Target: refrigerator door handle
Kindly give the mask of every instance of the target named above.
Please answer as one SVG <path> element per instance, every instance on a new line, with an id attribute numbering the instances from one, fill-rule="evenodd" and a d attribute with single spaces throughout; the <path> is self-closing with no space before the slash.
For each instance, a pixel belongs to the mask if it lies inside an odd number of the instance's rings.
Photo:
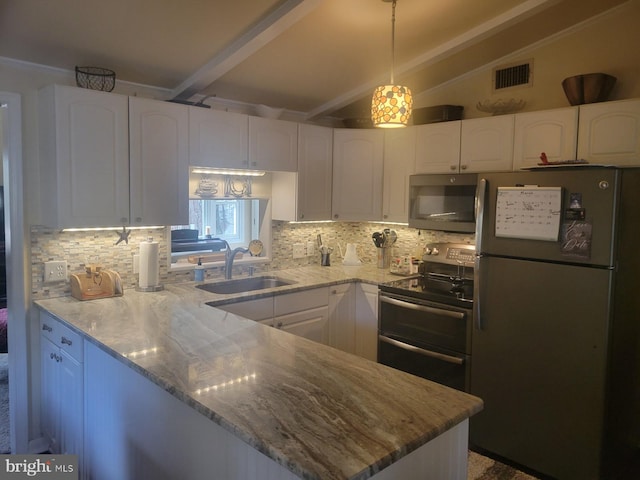
<path id="1" fill-rule="evenodd" d="M 475 231 L 476 245 L 476 252 L 481 253 L 483 252 L 482 247 L 483 222 L 486 198 L 487 182 L 486 178 L 481 178 L 478 182 L 476 193 L 476 227 Z"/>
<path id="2" fill-rule="evenodd" d="M 481 306 L 480 283 L 480 261 L 483 253 L 482 246 L 482 241 L 487 185 L 487 179 L 481 178 L 478 183 L 476 195 L 476 230 L 475 234 L 476 242 L 476 256 L 474 264 L 474 305 L 473 309 L 474 319 L 474 325 L 476 330 L 482 330 Z"/>
<path id="3" fill-rule="evenodd" d="M 475 258 L 474 267 L 473 299 L 473 310 L 474 328 L 479 331 L 483 330 L 482 326 L 481 315 L 480 275 L 480 266 L 482 255 L 478 254 Z"/>

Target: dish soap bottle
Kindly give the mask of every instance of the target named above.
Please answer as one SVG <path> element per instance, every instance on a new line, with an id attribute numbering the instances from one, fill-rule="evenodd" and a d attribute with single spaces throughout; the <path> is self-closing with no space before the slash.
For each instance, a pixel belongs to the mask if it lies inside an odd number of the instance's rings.
<path id="1" fill-rule="evenodd" d="M 194 273 L 195 281 L 200 282 L 204 281 L 204 268 L 202 265 L 201 257 L 198 257 L 198 262 L 194 270 Z"/>

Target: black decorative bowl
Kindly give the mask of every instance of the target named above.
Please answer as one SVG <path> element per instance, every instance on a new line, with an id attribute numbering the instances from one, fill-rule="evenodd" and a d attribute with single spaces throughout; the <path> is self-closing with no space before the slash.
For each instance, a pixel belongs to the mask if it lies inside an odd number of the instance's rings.
<path id="1" fill-rule="evenodd" d="M 600 102 L 607 100 L 616 82 L 616 77 L 602 73 L 592 73 L 579 75 L 563 79 L 562 86 L 569 102 L 572 105 L 577 105 Z"/>

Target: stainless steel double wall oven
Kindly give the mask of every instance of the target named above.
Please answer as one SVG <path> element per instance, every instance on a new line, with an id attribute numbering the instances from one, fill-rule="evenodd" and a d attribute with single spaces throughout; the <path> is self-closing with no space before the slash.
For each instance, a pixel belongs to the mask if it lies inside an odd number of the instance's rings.
<path id="1" fill-rule="evenodd" d="M 475 256 L 474 245 L 437 243 L 428 245 L 425 260 L 421 263 L 419 275 L 400 279 L 380 285 L 378 362 L 463 391 L 469 391 L 470 380 L 471 340 L 473 321 L 473 267 Z"/>

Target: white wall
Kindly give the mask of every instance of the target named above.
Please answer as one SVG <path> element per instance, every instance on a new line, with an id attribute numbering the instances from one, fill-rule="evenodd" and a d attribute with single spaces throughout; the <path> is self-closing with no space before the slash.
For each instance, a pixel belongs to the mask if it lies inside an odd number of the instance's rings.
<path id="1" fill-rule="evenodd" d="M 640 19 L 640 1 L 632 0 L 614 11 L 587 22 L 581 28 L 544 41 L 527 49 L 505 58 L 495 65 L 489 65 L 430 91 L 416 95 L 415 107 L 442 105 L 464 105 L 464 118 L 474 118 L 489 115 L 476 109 L 476 104 L 481 101 L 513 98 L 526 100 L 527 104 L 522 111 L 543 110 L 570 106 L 561 86 L 562 80 L 573 75 L 598 72 L 607 73 L 618 78 L 609 100 L 640 98 L 640 48 L 640 29 L 637 24 Z M 506 89 L 497 93 L 492 92 L 492 70 L 495 66 L 533 59 L 533 86 Z"/>

